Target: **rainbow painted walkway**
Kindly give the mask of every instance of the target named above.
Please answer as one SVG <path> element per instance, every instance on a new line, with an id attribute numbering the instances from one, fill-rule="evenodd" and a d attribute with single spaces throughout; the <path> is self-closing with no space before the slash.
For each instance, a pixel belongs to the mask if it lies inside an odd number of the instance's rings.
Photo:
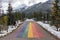
<path id="1" fill-rule="evenodd" d="M 32 22 L 24 22 L 13 35 L 14 37 L 23 38 L 41 38 L 45 37 L 44 33 L 42 32 L 36 23 Z"/>
<path id="2" fill-rule="evenodd" d="M 3 38 L 0 39 L 1 40 L 58 40 L 54 37 L 49 33 L 45 30 L 39 25 L 35 22 L 31 21 L 33 22 L 30 21 L 29 22 L 25 22 L 21 25 L 14 31 L 8 35 Z"/>

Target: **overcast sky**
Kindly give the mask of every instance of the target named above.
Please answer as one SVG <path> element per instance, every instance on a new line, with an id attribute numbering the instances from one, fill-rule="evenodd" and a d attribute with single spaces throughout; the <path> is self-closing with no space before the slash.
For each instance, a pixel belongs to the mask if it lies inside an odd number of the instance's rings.
<path id="1" fill-rule="evenodd" d="M 17 6 L 24 4 L 28 6 L 31 6 L 40 2 L 46 2 L 47 0 L 0 0 L 0 3 L 1 3 L 1 1 L 2 1 L 2 5 L 4 10 L 7 10 L 8 5 L 9 1 L 11 2 L 13 8 L 16 8 Z M 1 5 L 1 4 L 0 5 Z"/>

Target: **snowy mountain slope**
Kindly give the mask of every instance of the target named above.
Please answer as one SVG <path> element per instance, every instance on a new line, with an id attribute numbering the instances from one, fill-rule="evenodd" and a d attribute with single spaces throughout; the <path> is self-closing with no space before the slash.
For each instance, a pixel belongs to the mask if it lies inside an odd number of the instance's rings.
<path id="1" fill-rule="evenodd" d="M 48 0 L 48 1 L 44 3 L 40 3 L 32 6 L 30 7 L 26 10 L 24 10 L 28 13 L 33 12 L 31 11 L 35 12 L 39 12 L 42 11 L 43 12 L 50 11 L 51 13 L 51 9 L 53 4 L 52 5 L 53 1 L 52 0 Z"/>

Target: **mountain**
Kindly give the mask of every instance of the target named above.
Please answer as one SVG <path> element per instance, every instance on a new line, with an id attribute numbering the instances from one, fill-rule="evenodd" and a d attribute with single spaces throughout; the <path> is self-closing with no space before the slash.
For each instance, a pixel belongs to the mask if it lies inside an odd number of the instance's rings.
<path id="1" fill-rule="evenodd" d="M 19 12 L 23 11 L 29 7 L 24 4 L 21 4 L 23 5 L 18 5 L 20 6 L 16 7 L 15 11 L 19 11 Z"/>
<path id="2" fill-rule="evenodd" d="M 23 4 L 22 7 L 23 5 L 22 9 L 21 6 L 18 6 L 19 11 L 22 12 L 22 11 L 30 14 L 34 12 L 38 12 L 47 13 L 51 13 L 52 8 L 54 0 L 49 0 L 43 3 L 40 2 L 40 3 L 33 5 L 29 7 Z M 59 4 L 60 6 L 60 3 Z"/>
<path id="3" fill-rule="evenodd" d="M 52 8 L 54 0 L 49 0 L 44 3 L 41 3 L 41 2 L 32 6 L 27 8 L 24 12 L 32 14 L 30 13 L 34 12 L 38 12 L 47 13 L 51 13 Z M 60 6 L 60 3 L 59 4 Z"/>

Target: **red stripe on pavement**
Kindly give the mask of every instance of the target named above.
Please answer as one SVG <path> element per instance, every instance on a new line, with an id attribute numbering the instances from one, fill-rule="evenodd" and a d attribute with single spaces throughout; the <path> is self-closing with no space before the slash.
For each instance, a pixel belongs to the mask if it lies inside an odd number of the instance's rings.
<path id="1" fill-rule="evenodd" d="M 33 37 L 35 38 L 39 38 L 39 35 L 34 24 L 32 24 L 32 25 Z"/>
<path id="2" fill-rule="evenodd" d="M 36 23 L 32 23 L 34 35 L 35 38 L 41 38 L 45 37 L 45 36 L 42 31 L 41 31 L 39 27 Z"/>

